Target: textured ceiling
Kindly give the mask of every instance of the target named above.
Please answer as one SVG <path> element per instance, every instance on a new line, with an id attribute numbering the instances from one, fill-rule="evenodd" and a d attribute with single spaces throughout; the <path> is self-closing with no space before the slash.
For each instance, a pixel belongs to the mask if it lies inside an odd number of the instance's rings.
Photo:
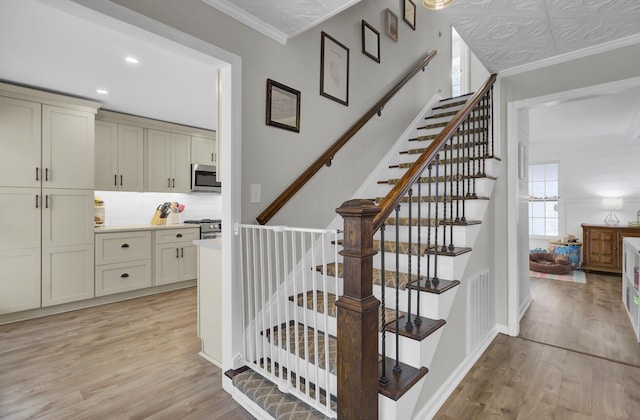
<path id="1" fill-rule="evenodd" d="M 636 0 L 458 0 L 454 5 L 442 11 L 446 16 L 475 54 L 491 73 L 538 61 L 562 54 L 631 36 L 640 33 L 640 1 Z"/>
<path id="2" fill-rule="evenodd" d="M 298 0 L 294 1 L 288 0 L 201 0 L 205 3 L 227 14 L 237 20 L 270 37 L 283 44 L 289 39 L 313 27 L 357 3 L 362 0 Z"/>

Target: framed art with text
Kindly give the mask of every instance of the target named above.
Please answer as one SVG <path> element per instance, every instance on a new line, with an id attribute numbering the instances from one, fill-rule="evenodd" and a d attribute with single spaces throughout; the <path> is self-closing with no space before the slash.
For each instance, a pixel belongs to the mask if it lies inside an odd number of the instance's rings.
<path id="1" fill-rule="evenodd" d="M 323 31 L 321 34 L 321 57 L 320 80 L 320 94 L 341 104 L 348 106 L 349 86 L 349 49 L 339 42 Z"/>
<path id="2" fill-rule="evenodd" d="M 266 124 L 295 132 L 300 132 L 300 104 L 301 94 L 299 91 L 267 78 L 266 93 Z"/>

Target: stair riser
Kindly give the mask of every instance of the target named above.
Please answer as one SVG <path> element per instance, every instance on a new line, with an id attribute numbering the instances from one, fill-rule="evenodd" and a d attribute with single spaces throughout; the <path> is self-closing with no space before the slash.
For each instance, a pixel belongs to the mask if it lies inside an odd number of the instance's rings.
<path id="1" fill-rule="evenodd" d="M 499 175 L 499 162 L 494 159 L 484 159 L 485 172 L 486 174 L 494 177 Z M 414 163 L 419 155 L 402 154 L 389 165 L 395 165 L 403 163 Z M 388 170 L 389 175 L 388 179 L 394 178 L 399 179 L 409 168 L 389 168 Z M 425 142 L 412 142 L 410 148 L 422 147 Z M 454 161 L 454 173 L 457 173 L 457 165 Z M 428 172 L 426 169 L 422 176 L 427 176 Z M 435 175 L 435 165 L 432 170 L 432 175 Z M 477 171 L 478 165 L 476 161 L 475 167 Z M 464 163 L 460 162 L 460 167 Z M 474 163 L 470 162 L 472 167 Z M 464 162 L 465 166 L 468 164 Z"/>
<path id="2" fill-rule="evenodd" d="M 400 360 L 404 363 L 416 367 L 425 367 L 430 368 L 433 358 L 443 331 L 446 326 L 439 329 L 421 341 L 414 340 L 403 336 L 399 336 L 399 350 Z M 396 357 L 395 334 L 388 331 L 386 341 L 386 356 L 395 359 Z M 391 370 L 394 366 L 388 366 L 387 375 L 391 375 Z M 378 347 L 381 348 L 382 344 L 381 338 Z"/>
<path id="3" fill-rule="evenodd" d="M 437 268 L 437 274 L 438 278 L 453 280 L 462 278 L 470 253 L 466 253 L 454 257 L 442 255 L 438 255 Z M 421 258 L 421 275 L 425 275 L 427 267 L 427 259 L 429 259 L 429 271 L 432 278 L 435 274 L 435 263 L 434 265 L 435 256 L 431 255 L 421 257 L 411 256 L 412 274 L 417 274 L 417 270 L 418 258 Z M 385 270 L 395 271 L 396 267 L 395 262 L 395 254 L 386 251 L 384 258 L 385 258 Z M 399 264 L 398 268 L 400 272 L 408 273 L 408 263 L 409 257 L 405 254 L 400 254 L 399 259 Z M 374 259 L 373 267 L 377 268 L 381 268 L 381 258 L 379 253 Z"/>
<path id="4" fill-rule="evenodd" d="M 422 378 L 410 389 L 402 397 L 395 401 L 380 394 L 378 400 L 379 412 L 379 420 L 397 420 L 412 419 L 413 413 L 422 389 L 426 380 L 429 375 L 427 375 Z"/>
<path id="5" fill-rule="evenodd" d="M 437 294 L 425 292 L 420 292 L 420 316 L 436 319 L 447 319 L 452 304 L 457 293 L 458 287 L 455 287 L 441 294 Z M 385 289 L 386 297 L 386 307 L 391 308 L 395 308 L 395 289 L 388 287 Z M 407 290 L 399 290 L 399 311 L 408 312 L 407 295 Z M 417 312 L 417 291 L 412 290 L 412 312 L 415 316 Z M 373 285 L 373 292 L 375 297 L 381 300 L 381 287 L 377 285 Z"/>
<path id="6" fill-rule="evenodd" d="M 466 226 L 453 226 L 453 242 L 456 247 L 472 247 L 479 231 L 481 225 L 477 224 Z M 400 226 L 398 238 L 400 242 L 408 242 L 409 238 L 409 230 L 411 230 L 412 242 L 417 244 L 418 236 L 418 230 L 417 226 L 411 227 L 410 229 L 406 226 Z M 433 227 L 429 228 L 423 226 L 421 229 L 421 243 L 426 244 L 429 234 L 432 242 L 435 237 L 436 229 Z M 396 228 L 394 225 L 387 225 L 385 233 L 385 241 L 394 242 L 396 236 L 395 232 Z M 443 229 L 447 229 L 447 237 L 449 237 L 451 230 L 451 225 L 437 227 L 438 233 L 438 237 L 442 239 Z M 379 231 L 373 238 L 380 239 Z"/>
<path id="7" fill-rule="evenodd" d="M 469 220 L 482 220 L 488 205 L 488 200 L 479 200 L 469 199 L 464 201 L 464 215 Z M 437 205 L 434 203 L 422 203 L 421 217 L 426 218 L 429 214 L 429 207 L 431 207 L 431 217 L 435 219 L 437 207 L 437 214 L 439 218 L 443 218 L 445 203 L 440 203 Z M 400 217 L 408 217 L 409 209 L 409 203 L 401 203 L 399 214 Z M 417 209 L 420 204 L 416 203 L 412 203 L 412 216 L 417 218 Z M 451 212 L 450 203 L 446 203 L 448 218 Z M 456 201 L 453 202 L 454 219 L 457 213 L 456 207 Z M 459 208 L 459 215 L 462 216 L 462 201 L 460 201 Z M 395 211 L 389 216 L 391 217 L 395 217 Z"/>

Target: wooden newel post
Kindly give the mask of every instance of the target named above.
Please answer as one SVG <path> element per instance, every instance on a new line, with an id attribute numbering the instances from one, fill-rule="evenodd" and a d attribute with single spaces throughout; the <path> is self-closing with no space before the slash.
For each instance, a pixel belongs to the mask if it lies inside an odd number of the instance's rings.
<path id="1" fill-rule="evenodd" d="M 372 295 L 373 256 L 377 253 L 373 248 L 373 220 L 380 210 L 371 200 L 356 199 L 345 202 L 335 211 L 344 218 L 344 232 L 343 249 L 340 253 L 344 258 L 344 293 L 336 303 L 337 309 L 337 386 L 338 418 L 351 420 L 360 419 L 373 420 L 378 418 L 378 314 L 380 302 Z"/>

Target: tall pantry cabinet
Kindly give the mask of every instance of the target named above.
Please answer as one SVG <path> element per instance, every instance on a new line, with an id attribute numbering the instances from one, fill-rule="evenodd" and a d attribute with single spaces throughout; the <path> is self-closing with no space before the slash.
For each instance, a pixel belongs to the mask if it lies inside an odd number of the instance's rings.
<path id="1" fill-rule="evenodd" d="M 98 103 L 0 83 L 0 236 L 0 314 L 54 305 L 94 297 L 94 243 L 93 202 L 94 180 L 94 121 Z"/>

